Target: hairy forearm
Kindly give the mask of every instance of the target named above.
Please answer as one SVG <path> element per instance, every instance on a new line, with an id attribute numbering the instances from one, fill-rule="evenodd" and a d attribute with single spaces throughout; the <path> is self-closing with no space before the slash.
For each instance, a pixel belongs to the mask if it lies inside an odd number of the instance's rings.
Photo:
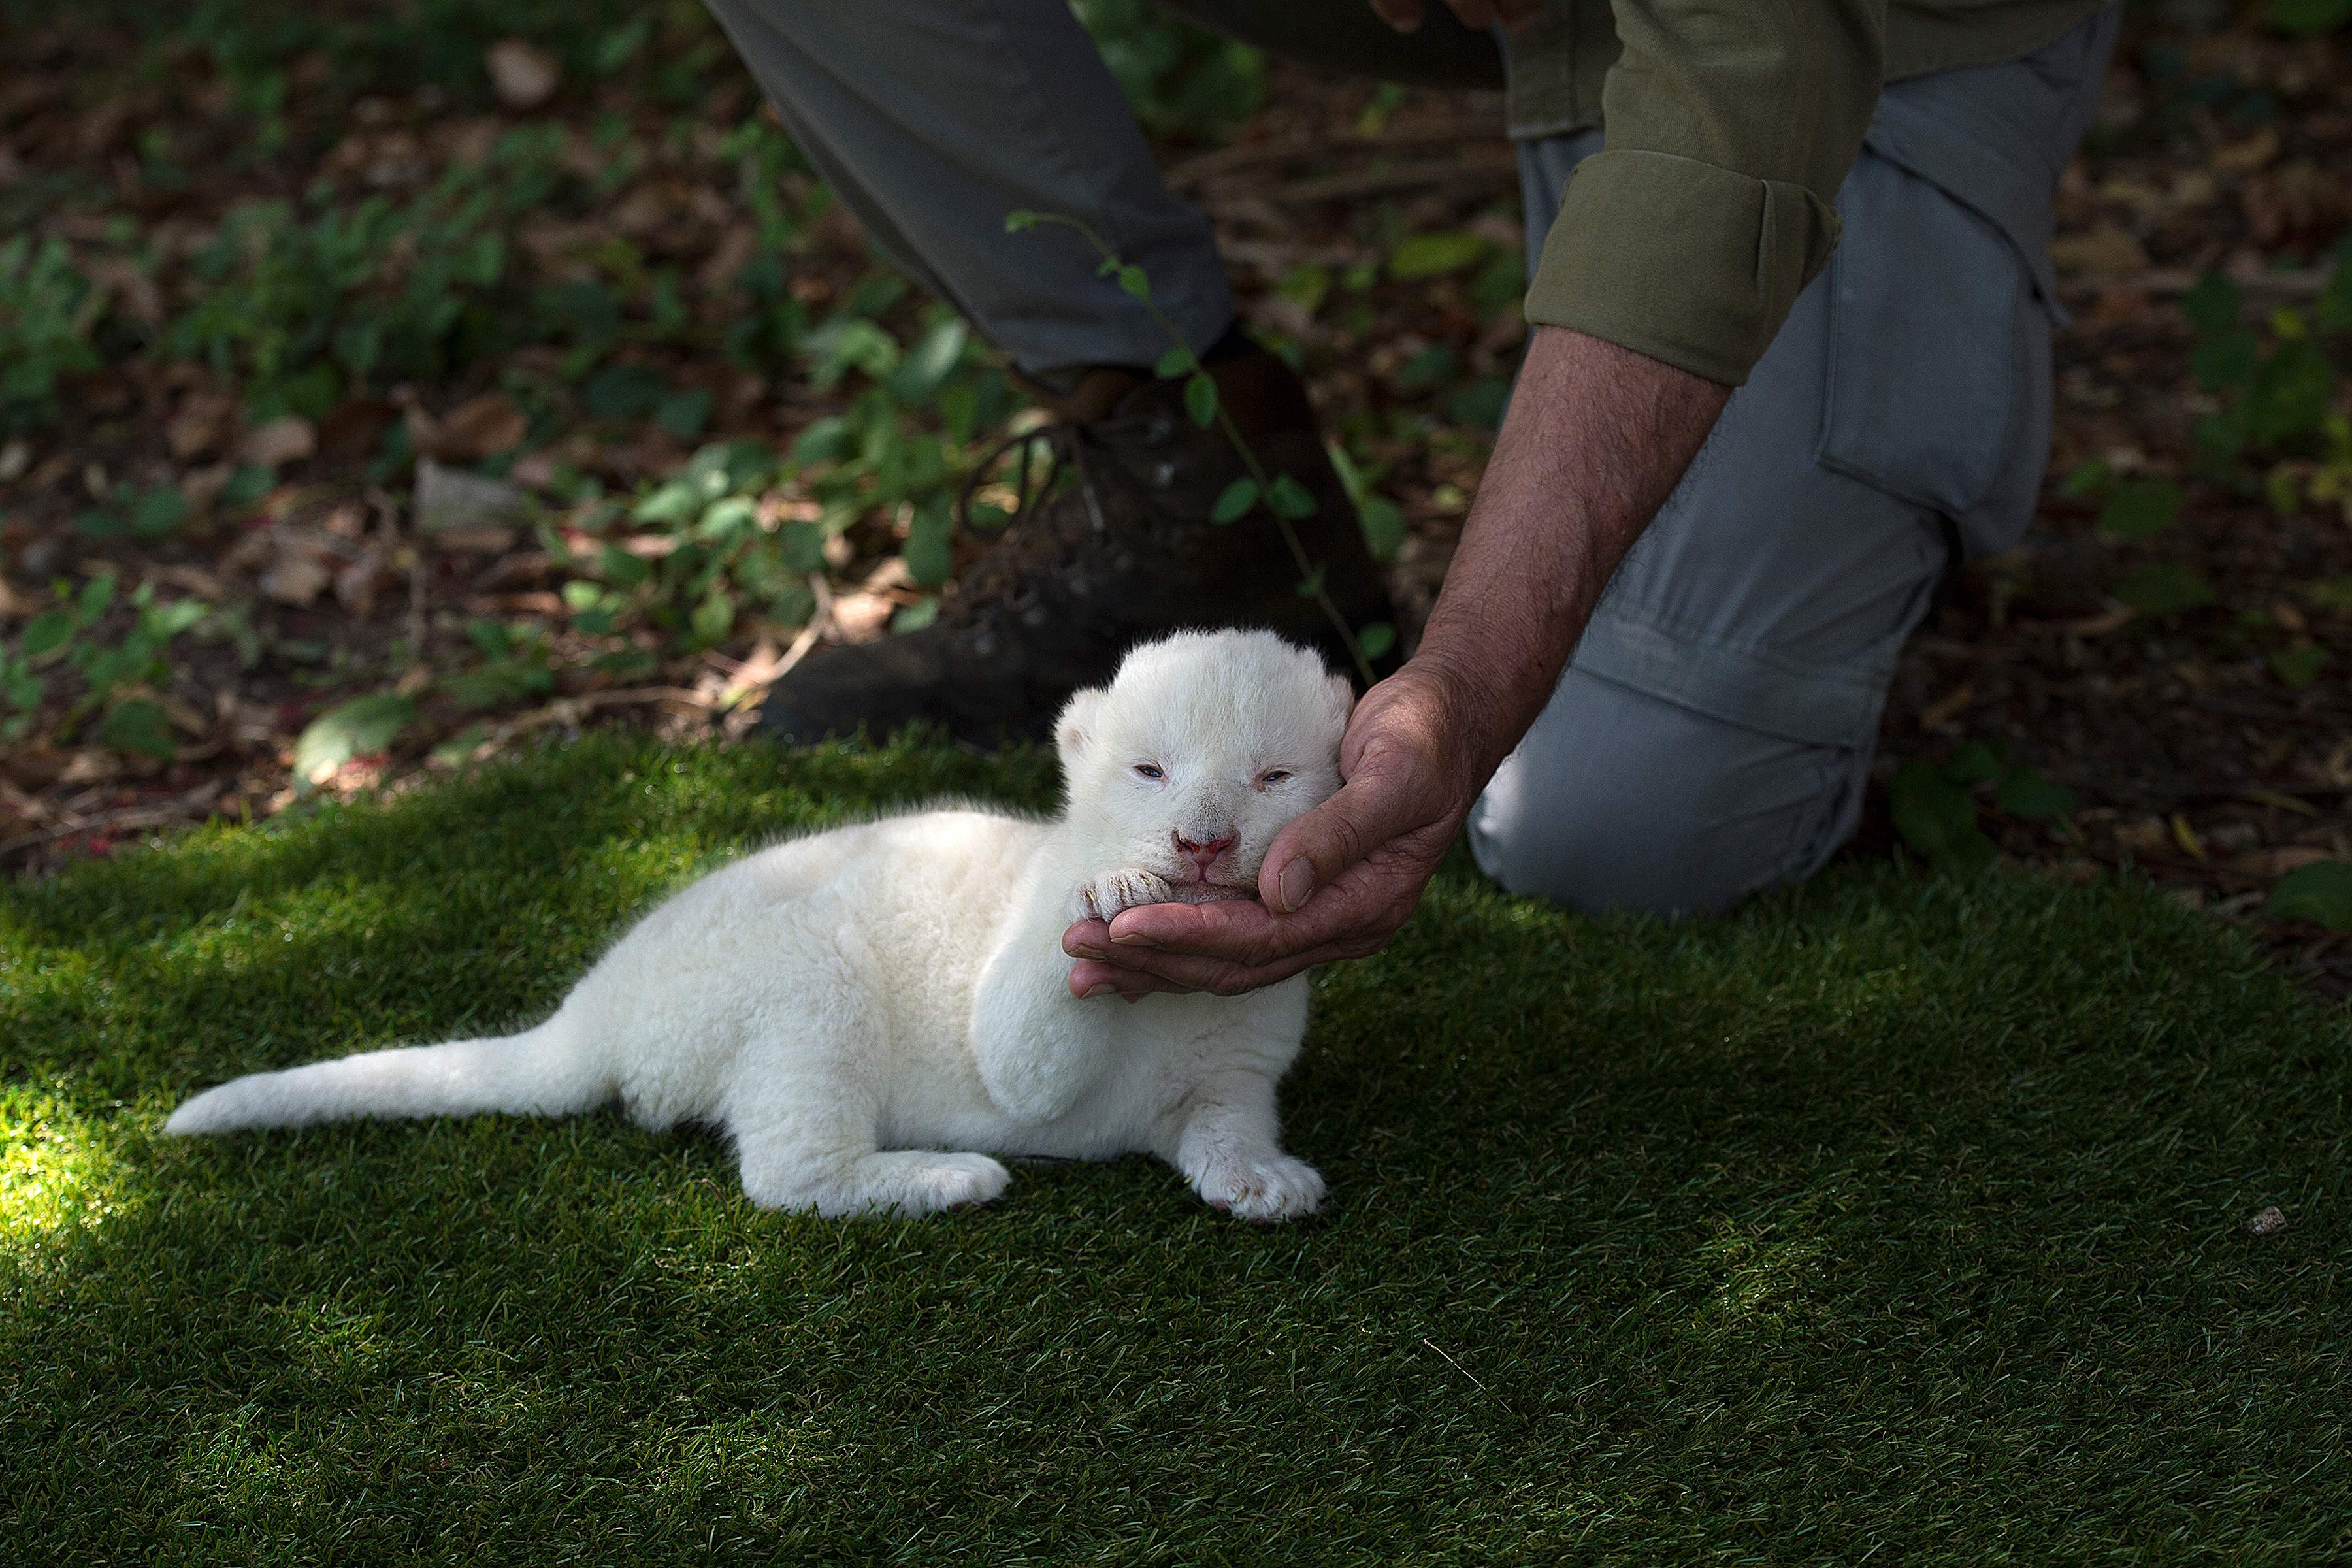
<path id="1" fill-rule="evenodd" d="M 1536 330 L 1499 439 L 1412 667 L 1448 687 L 1462 731 L 1461 760 L 1483 782 L 1541 712 L 1607 581 L 1695 457 L 1730 395 L 1727 388 L 1581 332 L 1547 325 Z"/>

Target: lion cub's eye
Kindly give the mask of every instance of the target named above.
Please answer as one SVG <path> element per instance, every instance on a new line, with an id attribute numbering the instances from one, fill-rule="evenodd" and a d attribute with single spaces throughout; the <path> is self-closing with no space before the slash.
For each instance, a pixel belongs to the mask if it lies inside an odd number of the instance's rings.
<path id="1" fill-rule="evenodd" d="M 1148 780 L 1158 781 L 1163 780 L 1165 776 L 1163 772 L 1158 765 L 1150 763 L 1135 764 L 1134 773 Z"/>
<path id="2" fill-rule="evenodd" d="M 1292 775 L 1287 770 L 1272 770 L 1260 776 L 1257 786 L 1262 789 L 1270 787 L 1288 781 Z"/>

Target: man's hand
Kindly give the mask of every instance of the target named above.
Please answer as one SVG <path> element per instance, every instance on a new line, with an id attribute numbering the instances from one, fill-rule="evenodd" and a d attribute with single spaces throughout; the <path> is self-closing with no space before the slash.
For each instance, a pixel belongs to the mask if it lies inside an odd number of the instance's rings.
<path id="1" fill-rule="evenodd" d="M 1518 32 L 1535 20 L 1540 10 L 1542 0 L 1444 0 L 1448 6 L 1466 27 L 1482 31 L 1498 23 L 1508 31 Z M 1426 16 L 1423 0 L 1370 0 L 1371 7 L 1383 21 L 1400 33 L 1410 34 L 1418 30 Z"/>
<path id="2" fill-rule="evenodd" d="M 1064 935 L 1075 995 L 1202 990 L 1228 995 L 1280 980 L 1318 963 L 1376 952 L 1404 921 L 1488 778 L 1542 710 L 1611 574 L 1679 479 L 1724 406 L 1728 389 L 1570 329 L 1545 326 L 1535 331 L 1491 462 L 1412 660 L 1360 700 L 1341 744 L 1342 790 L 1278 835 L 1260 872 L 1262 902 L 1147 905 L 1070 926 Z"/>
<path id="3" fill-rule="evenodd" d="M 1314 964 L 1375 952 L 1406 921 L 1486 780 L 1467 758 L 1456 721 L 1465 705 L 1442 679 L 1410 664 L 1360 701 L 1340 747 L 1343 788 L 1324 804 L 1290 823 L 1271 845 L 1260 874 L 1261 904 L 1244 900 L 1148 905 L 1121 911 L 1109 922 L 1085 921 L 1067 928 L 1063 947 L 1076 960 L 1067 984 L 1081 997 L 1115 991 L 1132 998 L 1155 991 L 1203 991 L 1230 995 L 1283 980 Z"/>

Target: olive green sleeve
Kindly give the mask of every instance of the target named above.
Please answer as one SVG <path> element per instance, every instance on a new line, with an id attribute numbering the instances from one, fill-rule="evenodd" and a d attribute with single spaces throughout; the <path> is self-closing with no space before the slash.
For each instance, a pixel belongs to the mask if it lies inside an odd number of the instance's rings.
<path id="1" fill-rule="evenodd" d="M 1878 95 L 1884 66 L 1885 0 L 1615 0 L 1612 11 L 1622 52 L 1603 83 L 1604 147 L 1575 170 L 1525 301 L 1529 321 L 1579 329 L 1723 384 L 1741 384 L 1784 321 L 1800 289 L 1823 267 L 1839 234 L 1832 199 L 1858 150 Z"/>

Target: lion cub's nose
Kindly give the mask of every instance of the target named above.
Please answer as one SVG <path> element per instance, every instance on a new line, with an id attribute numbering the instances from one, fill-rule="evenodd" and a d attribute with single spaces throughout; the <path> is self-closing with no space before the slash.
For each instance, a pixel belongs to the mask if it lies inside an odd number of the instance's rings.
<path id="1" fill-rule="evenodd" d="M 1192 860 L 1203 879 L 1219 856 L 1234 847 L 1236 836 L 1229 835 L 1204 842 L 1194 841 L 1177 832 L 1172 836 L 1179 857 Z"/>

